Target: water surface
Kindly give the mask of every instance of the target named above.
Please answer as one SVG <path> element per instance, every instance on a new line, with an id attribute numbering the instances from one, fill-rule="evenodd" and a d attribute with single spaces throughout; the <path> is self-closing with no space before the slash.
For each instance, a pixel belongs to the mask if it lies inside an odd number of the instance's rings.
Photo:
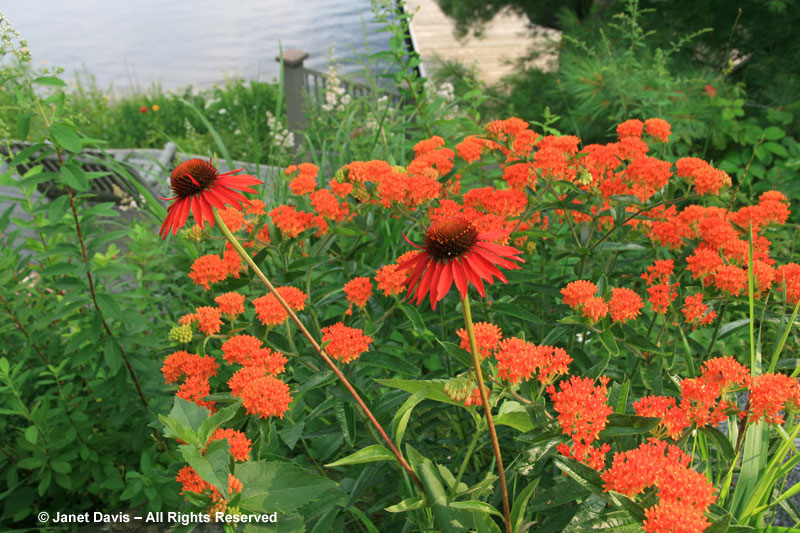
<path id="1" fill-rule="evenodd" d="M 105 89 L 111 86 L 118 93 L 149 88 L 154 82 L 167 89 L 190 85 L 208 87 L 230 76 L 269 81 L 278 76 L 278 65 L 274 59 L 281 45 L 285 48 L 298 48 L 311 54 L 305 65 L 320 70 L 327 70 L 326 52 L 334 42 L 337 57 L 343 60 L 340 71 L 353 72 L 360 68 L 353 64 L 357 55 L 365 52 L 365 28 L 371 51 L 388 49 L 388 33 L 375 33 L 378 26 L 373 19 L 369 0 L 4 0 L 0 9 L 28 42 L 35 61 L 66 68 L 67 80 L 74 80 L 76 72 L 87 72 L 95 76 L 98 86 Z"/>

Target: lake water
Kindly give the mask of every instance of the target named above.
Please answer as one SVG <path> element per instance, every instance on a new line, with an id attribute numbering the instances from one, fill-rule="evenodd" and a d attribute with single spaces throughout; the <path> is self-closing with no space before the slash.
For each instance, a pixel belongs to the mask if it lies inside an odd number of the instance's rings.
<path id="1" fill-rule="evenodd" d="M 112 86 L 115 93 L 124 93 L 134 89 L 146 89 L 156 82 L 166 89 L 192 85 L 205 88 L 232 76 L 269 81 L 277 77 L 279 65 L 274 59 L 280 47 L 302 49 L 310 54 L 305 66 L 326 71 L 328 48 L 335 43 L 336 57 L 342 61 L 339 71 L 352 73 L 360 68 L 353 63 L 358 55 L 365 53 L 365 29 L 371 51 L 388 50 L 389 33 L 377 33 L 378 24 L 373 21 L 370 0 L 3 0 L 0 10 L 28 42 L 35 61 L 66 68 L 66 80 L 74 81 L 76 71 L 93 74 L 100 88 L 106 89 Z"/>

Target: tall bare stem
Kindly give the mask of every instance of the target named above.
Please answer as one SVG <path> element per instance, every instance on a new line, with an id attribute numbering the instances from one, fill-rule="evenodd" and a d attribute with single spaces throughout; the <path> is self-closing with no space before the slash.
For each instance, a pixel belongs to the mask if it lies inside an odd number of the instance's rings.
<path id="1" fill-rule="evenodd" d="M 506 480 L 503 465 L 499 443 L 484 383 L 481 367 L 480 357 L 478 353 L 468 296 L 467 294 L 462 301 L 462 306 L 465 325 L 468 335 L 473 364 L 489 432 L 496 460 L 503 502 L 503 511 L 506 528 L 507 533 L 512 533 L 512 529 Z"/>

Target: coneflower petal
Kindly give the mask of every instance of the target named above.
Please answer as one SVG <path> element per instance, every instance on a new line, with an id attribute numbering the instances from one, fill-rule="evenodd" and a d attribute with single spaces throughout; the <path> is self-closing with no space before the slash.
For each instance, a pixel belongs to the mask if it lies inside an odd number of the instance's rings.
<path id="1" fill-rule="evenodd" d="M 463 268 L 463 266 L 459 260 L 454 260 L 452 264 L 453 275 L 455 282 L 457 288 L 460 294 L 462 299 L 466 296 L 468 288 L 468 279 L 466 274 Z"/>
<path id="2" fill-rule="evenodd" d="M 428 260 L 431 258 L 424 253 L 419 255 L 426 260 L 421 262 L 420 262 L 413 271 L 409 278 L 408 285 L 408 290 L 407 299 L 411 300 L 413 296 L 413 291 L 418 281 L 426 269 L 429 265 Z"/>
<path id="3" fill-rule="evenodd" d="M 476 248 L 481 248 L 501 257 L 513 258 L 514 260 L 525 263 L 524 259 L 515 257 L 523 252 L 513 247 L 482 241 L 476 244 Z"/>
<path id="4" fill-rule="evenodd" d="M 483 282 L 480 275 L 473 269 L 471 264 L 470 264 L 465 255 L 463 263 L 462 268 L 466 274 L 470 282 L 475 286 L 479 293 L 481 297 L 485 297 L 485 291 Z"/>
<path id="5" fill-rule="evenodd" d="M 503 257 L 496 256 L 483 249 L 475 247 L 474 253 L 478 254 L 484 259 L 491 264 L 497 265 L 503 268 L 512 269 L 519 269 L 520 267 L 516 264 L 508 260 Z"/>
<path id="6" fill-rule="evenodd" d="M 445 294 L 449 291 L 453 281 L 453 266 L 456 260 L 444 263 L 438 282 L 437 294 L 439 300 L 443 299 Z"/>
<path id="7" fill-rule="evenodd" d="M 435 262 L 432 267 L 433 271 L 431 278 L 430 295 L 430 300 L 433 308 L 435 309 L 435 303 L 439 301 L 438 294 L 439 280 L 441 276 L 443 268 L 446 263 L 442 262 Z"/>
<path id="8" fill-rule="evenodd" d="M 435 269 L 435 264 L 429 264 L 429 266 L 424 273 L 418 286 L 417 293 L 417 298 L 416 305 L 420 304 L 425 295 L 429 293 L 432 280 Z"/>

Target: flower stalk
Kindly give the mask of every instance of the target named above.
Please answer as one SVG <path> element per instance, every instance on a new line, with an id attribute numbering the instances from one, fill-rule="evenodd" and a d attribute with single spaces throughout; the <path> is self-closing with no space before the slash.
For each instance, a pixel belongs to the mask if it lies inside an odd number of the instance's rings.
<path id="1" fill-rule="evenodd" d="M 361 408 L 402 466 L 420 489 L 425 492 L 421 482 L 411 467 L 386 433 L 371 411 L 349 381 L 308 330 L 288 304 L 252 259 L 224 222 L 215 208 L 214 213 L 215 222 L 236 251 L 275 297 L 291 318 L 297 325 L 301 332 L 339 379 Z"/>
<path id="2" fill-rule="evenodd" d="M 501 452 L 484 382 L 481 367 L 480 357 L 478 351 L 471 314 L 468 295 L 462 299 L 462 307 L 465 325 L 468 335 L 472 359 L 479 390 L 484 411 L 497 465 L 503 503 L 503 513 L 507 533 L 512 533 L 509 504 L 506 480 L 502 461 Z"/>

